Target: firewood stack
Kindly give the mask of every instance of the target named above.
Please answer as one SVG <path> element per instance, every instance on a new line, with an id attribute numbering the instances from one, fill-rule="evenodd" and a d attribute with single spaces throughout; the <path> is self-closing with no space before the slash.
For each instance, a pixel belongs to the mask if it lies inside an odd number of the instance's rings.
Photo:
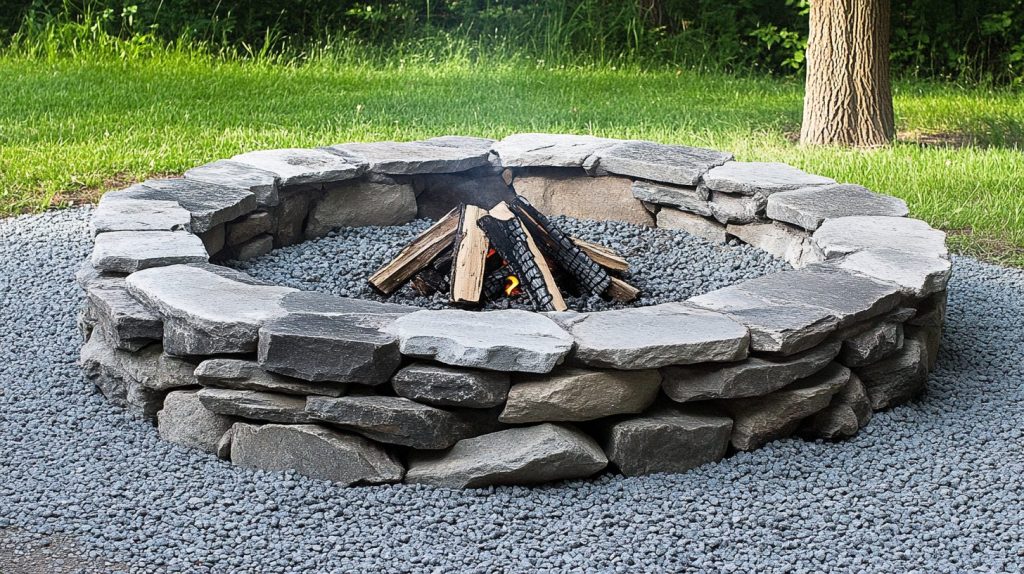
<path id="1" fill-rule="evenodd" d="M 448 291 L 453 305 L 468 307 L 481 305 L 485 301 L 525 294 L 537 311 L 562 311 L 567 309 L 562 290 L 574 295 L 595 294 L 625 302 L 635 301 L 640 291 L 615 275 L 628 271 L 628 263 L 610 248 L 571 237 L 558 228 L 525 199 L 517 196 L 488 210 L 474 205 L 460 205 L 414 240 L 369 279 L 369 284 L 380 293 L 390 295 L 408 282 L 421 296 Z"/>

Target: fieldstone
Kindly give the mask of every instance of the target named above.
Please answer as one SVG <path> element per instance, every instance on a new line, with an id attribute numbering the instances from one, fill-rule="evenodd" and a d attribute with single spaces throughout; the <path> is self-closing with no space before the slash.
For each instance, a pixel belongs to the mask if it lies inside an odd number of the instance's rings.
<path id="1" fill-rule="evenodd" d="M 891 355 L 902 348 L 904 340 L 904 331 L 901 323 L 885 321 L 855 336 L 844 341 L 839 361 L 849 367 L 859 367 L 871 364 Z"/>
<path id="2" fill-rule="evenodd" d="M 566 322 L 566 327 L 576 341 L 575 361 L 591 366 L 624 370 L 652 369 L 675 364 L 689 364 L 707 362 L 736 361 L 746 357 L 750 338 L 746 328 L 722 314 L 701 309 L 682 303 L 669 303 L 654 306 L 611 310 L 577 315 Z"/>
<path id="3" fill-rule="evenodd" d="M 712 190 L 728 193 L 747 195 L 761 194 L 767 196 L 781 191 L 792 190 L 813 186 L 822 186 L 837 183 L 833 179 L 808 173 L 783 163 L 769 162 L 743 162 L 731 161 L 710 169 L 703 177 L 703 184 Z"/>
<path id="4" fill-rule="evenodd" d="M 669 145 L 645 141 L 625 141 L 610 147 L 597 150 L 589 157 L 584 165 L 588 172 L 595 174 L 610 173 L 653 181 L 686 186 L 696 186 L 708 170 L 732 160 L 732 154 L 715 150 L 675 145 Z"/>
<path id="5" fill-rule="evenodd" d="M 905 254 L 942 258 L 948 258 L 948 251 L 945 244 L 945 233 L 931 228 L 928 224 L 920 220 L 902 217 L 864 216 L 851 216 L 826 220 L 812 235 L 827 259 L 842 257 L 861 250 L 877 248 L 897 248 Z"/>
<path id="6" fill-rule="evenodd" d="M 750 196 L 736 195 L 716 191 L 711 193 L 710 210 L 715 219 L 721 223 L 744 224 L 758 221 L 763 219 L 767 202 L 767 197 L 759 193 Z"/>
<path id="7" fill-rule="evenodd" d="M 897 353 L 878 362 L 857 369 L 856 373 L 863 382 L 872 407 L 876 411 L 890 408 L 909 401 L 923 392 L 928 377 L 928 349 L 922 333 L 908 333 L 905 337 L 903 348 Z"/>
<path id="8" fill-rule="evenodd" d="M 654 226 L 654 217 L 632 194 L 632 182 L 629 178 L 611 177 L 589 177 L 580 170 L 550 169 L 532 169 L 527 172 L 517 176 L 514 182 L 514 191 L 526 199 L 538 210 L 548 216 L 561 216 L 601 221 L 613 220 L 646 226 Z"/>
<path id="9" fill-rule="evenodd" d="M 367 314 L 326 315 L 289 313 L 288 315 L 267 321 L 259 331 L 258 362 L 263 369 L 309 381 L 327 381 L 359 383 L 374 385 L 386 382 L 401 364 L 398 338 L 386 330 L 394 316 Z"/>
<path id="10" fill-rule="evenodd" d="M 273 471 L 292 470 L 315 479 L 333 481 L 347 486 L 394 483 L 402 480 L 404 469 L 395 456 L 369 440 L 357 435 L 339 432 L 316 425 L 256 425 L 236 423 L 233 431 L 230 454 L 232 463 L 241 466 Z"/>
<path id="11" fill-rule="evenodd" d="M 319 184 L 332 183 L 357 178 L 367 170 L 367 163 L 348 157 L 343 157 L 322 149 L 289 148 L 285 149 L 252 151 L 234 156 L 233 161 L 257 168 L 278 175 L 280 188 L 308 184 Z"/>
<path id="12" fill-rule="evenodd" d="M 299 314 L 310 314 L 330 316 L 347 315 L 360 315 L 365 314 L 395 316 L 409 313 L 421 310 L 422 308 L 390 303 L 384 303 L 370 300 L 342 297 L 320 292 L 306 291 L 296 291 L 287 294 L 281 299 L 281 307 L 290 313 Z"/>
<path id="13" fill-rule="evenodd" d="M 501 422 L 514 424 L 523 423 L 570 421 L 586 421 L 613 415 L 642 412 L 653 403 L 658 394 L 661 378 L 657 370 L 627 371 L 602 371 L 571 368 L 546 375 L 534 375 L 517 378 L 509 393 L 506 404 L 499 418 Z"/>
<path id="14" fill-rule="evenodd" d="M 273 237 L 268 234 L 262 234 L 240 245 L 233 247 L 234 260 L 243 261 L 253 259 L 271 252 L 273 248 Z"/>
<path id="15" fill-rule="evenodd" d="M 162 180 L 149 180 L 124 190 L 108 193 L 114 199 L 125 199 L 175 201 L 191 214 L 191 231 L 198 234 L 205 232 L 217 226 L 242 216 L 256 209 L 257 203 L 255 195 L 243 187 L 212 184 L 189 179 L 166 179 Z"/>
<path id="16" fill-rule="evenodd" d="M 212 412 L 202 405 L 195 391 L 175 391 L 168 394 L 164 401 L 162 410 L 157 414 L 159 434 L 162 440 L 216 454 L 219 441 L 235 422 L 233 418 Z"/>
<path id="17" fill-rule="evenodd" d="M 688 212 L 708 217 L 712 215 L 711 209 L 708 201 L 709 195 L 705 190 L 694 187 L 686 187 L 672 186 L 639 180 L 633 182 L 631 189 L 633 196 L 637 199 L 654 204 L 673 207 Z"/>
<path id="18" fill-rule="evenodd" d="M 585 135 L 525 133 L 511 135 L 493 145 L 492 150 L 499 158 L 501 165 L 505 167 L 568 167 L 581 168 L 590 156 L 600 149 L 609 147 L 622 141 Z"/>
<path id="19" fill-rule="evenodd" d="M 100 271 L 131 273 L 144 269 L 184 263 L 208 261 L 208 254 L 201 240 L 191 233 L 166 231 L 118 231 L 99 234 L 96 238 L 90 262 Z"/>
<path id="20" fill-rule="evenodd" d="M 663 381 L 662 385 L 668 397 L 678 402 L 684 402 L 701 400 L 751 397 L 765 395 L 811 375 L 826 367 L 840 351 L 840 342 L 830 342 L 796 355 L 784 358 L 773 358 L 751 357 L 741 362 L 718 365 L 673 366 L 662 368 Z"/>
<path id="21" fill-rule="evenodd" d="M 418 449 L 433 450 L 449 448 L 460 440 L 496 430 L 500 427 L 492 411 L 470 411 L 454 412 L 423 404 L 401 397 L 375 396 L 350 396 L 338 398 L 308 397 L 305 409 L 313 418 L 354 431 L 379 442 L 400 445 Z"/>
<path id="22" fill-rule="evenodd" d="M 725 456 L 730 438 L 733 424 L 730 418 L 693 407 L 663 408 L 641 416 L 620 421 L 610 425 L 605 448 L 608 458 L 625 476 L 638 476 L 659 473 L 681 473 L 711 462 L 719 461 Z"/>
<path id="23" fill-rule="evenodd" d="M 225 358 L 215 358 L 206 360 L 199 364 L 194 373 L 199 383 L 205 386 L 238 390 L 249 390 L 294 395 L 321 395 L 337 397 L 343 395 L 347 389 L 344 385 L 335 383 L 316 383 L 287 377 L 265 371 L 254 361 Z"/>
<path id="24" fill-rule="evenodd" d="M 281 423 L 300 424 L 309 423 L 314 420 L 305 410 L 306 398 L 290 395 L 256 391 L 211 388 L 203 388 L 196 393 L 204 407 L 215 413 L 253 420 Z"/>
<path id="25" fill-rule="evenodd" d="M 276 247 L 292 245 L 302 242 L 305 238 L 305 227 L 310 208 L 314 204 L 317 194 L 307 191 L 282 194 L 279 206 L 273 213 L 277 223 L 274 233 Z"/>
<path id="26" fill-rule="evenodd" d="M 500 371 L 546 373 L 562 362 L 572 348 L 573 338 L 551 320 L 540 314 L 519 310 L 480 311 L 450 310 L 425 310 L 401 316 L 394 322 L 393 330 L 399 338 L 401 354 L 412 357 L 431 359 L 450 365 Z"/>
<path id="27" fill-rule="evenodd" d="M 199 235 L 200 238 L 207 253 L 212 257 L 219 254 L 226 247 L 226 226 L 222 224 L 215 227 Z"/>
<path id="28" fill-rule="evenodd" d="M 279 303 L 286 294 L 297 291 L 284 287 L 248 284 L 230 277 L 245 275 L 237 272 L 221 275 L 206 268 L 184 265 L 178 265 L 145 270 L 133 274 L 126 280 L 129 292 L 164 318 L 164 347 L 168 353 L 176 355 L 210 355 L 220 353 L 246 353 L 255 351 L 259 328 L 265 321 L 285 314 Z"/>
<path id="29" fill-rule="evenodd" d="M 951 273 L 951 262 L 945 258 L 928 256 L 903 250 L 898 243 L 892 248 L 873 248 L 861 250 L 847 256 L 837 263 L 839 267 L 900 285 L 905 296 L 912 298 L 921 298 L 946 289 Z"/>
<path id="30" fill-rule="evenodd" d="M 101 199 L 91 218 L 90 223 L 94 235 L 106 232 L 120 231 L 191 231 L 191 214 L 174 201 L 120 198 L 117 196 L 108 194 Z"/>
<path id="31" fill-rule="evenodd" d="M 140 355 L 114 349 L 110 343 L 105 340 L 100 330 L 94 330 L 89 339 L 81 348 L 79 363 L 86 378 L 96 386 L 108 401 L 127 410 L 132 414 L 151 420 L 161 408 L 166 391 L 145 386 L 134 378 L 141 372 L 146 373 L 146 379 L 155 378 L 159 363 L 158 354 L 150 351 Z"/>
<path id="32" fill-rule="evenodd" d="M 821 371 L 792 385 L 765 396 L 727 400 L 717 403 L 733 416 L 734 424 L 730 441 L 734 448 L 745 451 L 754 450 L 772 441 L 792 434 L 802 420 L 828 407 L 833 396 L 837 393 L 850 381 L 851 371 L 837 363 L 833 363 Z"/>
<path id="33" fill-rule="evenodd" d="M 929 372 L 933 371 L 937 364 L 939 350 L 940 350 L 943 326 L 927 326 L 923 327 L 911 326 L 907 326 L 906 332 L 918 339 L 926 347 L 927 363 L 927 368 Z"/>
<path id="34" fill-rule="evenodd" d="M 244 243 L 262 234 L 268 233 L 272 233 L 275 227 L 274 217 L 269 212 L 263 211 L 256 211 L 236 221 L 227 224 L 226 229 L 226 244 L 233 247 Z"/>
<path id="35" fill-rule="evenodd" d="M 306 237 L 317 237 L 325 235 L 330 231 L 342 227 L 383 226 L 401 225 L 415 219 L 417 211 L 416 197 L 411 185 L 406 183 L 388 183 L 359 180 L 344 183 L 328 190 L 322 199 L 314 205 L 310 212 L 306 228 Z"/>
<path id="36" fill-rule="evenodd" d="M 945 317 L 947 306 L 947 291 L 941 291 L 931 295 L 917 305 L 917 313 L 907 321 L 908 325 L 927 327 L 942 327 L 945 322 Z"/>
<path id="37" fill-rule="evenodd" d="M 828 407 L 806 419 L 802 422 L 799 430 L 800 434 L 807 437 L 834 440 L 853 436 L 870 421 L 872 414 L 872 407 L 863 384 L 856 375 L 851 374 L 849 383 L 833 397 Z"/>
<path id="38" fill-rule="evenodd" d="M 454 208 L 462 204 L 470 204 L 489 209 L 501 202 L 511 199 L 513 195 L 509 187 L 501 178 L 487 170 L 477 169 L 466 173 L 452 174 L 429 174 L 414 176 L 413 185 L 416 192 L 417 218 L 427 218 L 435 221 L 439 220 Z"/>
<path id="39" fill-rule="evenodd" d="M 258 205 L 263 206 L 275 206 L 279 203 L 278 188 L 278 177 L 273 173 L 242 163 L 230 160 L 219 160 L 190 169 L 184 173 L 184 178 L 209 183 L 233 187 L 241 187 L 247 189 L 255 195 Z"/>
<path id="40" fill-rule="evenodd" d="M 901 199 L 895 197 L 877 194 L 862 186 L 853 184 L 834 184 L 798 189 L 771 194 L 768 199 L 766 214 L 770 219 L 789 223 L 810 231 L 817 230 L 826 219 L 860 215 L 904 217 L 909 213 L 906 203 Z"/>
<path id="41" fill-rule="evenodd" d="M 814 242 L 807 233 L 787 225 L 774 222 L 766 223 L 751 223 L 743 225 L 729 224 L 726 229 L 728 234 L 734 236 L 748 244 L 786 261 L 796 268 L 801 268 L 813 263 L 820 263 L 825 259 Z"/>
<path id="42" fill-rule="evenodd" d="M 547 423 L 534 426 L 509 429 L 459 441 L 452 449 L 441 453 L 413 453 L 406 479 L 407 483 L 419 483 L 451 488 L 483 487 L 493 485 L 535 484 L 558 480 L 587 477 L 603 469 L 607 464 L 606 456 L 594 440 L 573 427 Z"/>
<path id="43" fill-rule="evenodd" d="M 493 140 L 452 136 L 417 142 L 389 142 L 351 143 L 332 146 L 324 149 L 333 153 L 367 163 L 370 172 L 392 175 L 408 175 L 428 173 L 446 173 L 459 172 L 490 164 L 489 155 Z"/>
<path id="44" fill-rule="evenodd" d="M 163 327 L 161 318 L 143 305 L 129 293 L 124 278 L 98 278 L 87 285 L 86 292 L 92 311 L 92 319 L 99 324 L 115 347 L 120 349 L 135 351 L 162 337 Z"/>
<path id="45" fill-rule="evenodd" d="M 712 219 L 676 209 L 662 207 L 657 214 L 657 227 L 684 231 L 694 236 L 702 238 L 713 243 L 726 243 L 726 226 Z"/>
<path id="46" fill-rule="evenodd" d="M 231 459 L 231 448 L 234 436 L 234 425 L 221 436 L 216 445 L 214 454 L 220 459 L 230 461 Z"/>
<path id="47" fill-rule="evenodd" d="M 451 406 L 471 408 L 490 408 L 501 404 L 506 400 L 510 386 L 510 378 L 508 373 L 460 368 L 422 363 L 414 363 L 399 370 L 392 379 L 392 386 L 398 395 L 420 402 L 438 406 Z"/>

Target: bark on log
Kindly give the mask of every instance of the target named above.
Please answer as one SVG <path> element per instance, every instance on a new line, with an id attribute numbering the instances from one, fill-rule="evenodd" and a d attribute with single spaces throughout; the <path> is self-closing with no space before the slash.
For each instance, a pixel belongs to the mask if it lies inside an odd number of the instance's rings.
<path id="1" fill-rule="evenodd" d="M 458 225 L 459 214 L 457 209 L 452 211 L 415 239 L 392 260 L 376 272 L 368 281 L 373 288 L 386 295 L 391 294 L 423 268 L 430 264 L 432 260 L 449 247 Z"/>

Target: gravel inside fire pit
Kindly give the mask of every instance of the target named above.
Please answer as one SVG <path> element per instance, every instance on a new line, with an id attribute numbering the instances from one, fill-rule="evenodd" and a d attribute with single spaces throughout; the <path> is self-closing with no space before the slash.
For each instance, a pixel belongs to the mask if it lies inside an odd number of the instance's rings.
<path id="1" fill-rule="evenodd" d="M 650 228 L 619 222 L 602 222 L 555 217 L 551 220 L 565 232 L 582 239 L 610 247 L 626 258 L 630 265 L 630 272 L 623 278 L 641 290 L 641 296 L 633 305 L 644 306 L 682 300 L 748 279 L 790 268 L 787 263 L 748 245 L 734 241 L 729 244 L 715 244 L 682 231 Z M 417 220 L 401 226 L 344 228 L 319 239 L 279 249 L 252 260 L 228 264 L 263 280 L 300 289 L 439 309 L 449 307 L 448 293 L 436 293 L 429 297 L 419 296 L 408 284 L 389 297 L 382 297 L 367 285 L 367 278 L 398 254 L 401 249 L 431 225 L 430 220 Z M 621 307 L 622 303 L 604 300 L 596 296 L 573 297 L 566 294 L 566 302 L 570 309 L 589 311 Z M 525 295 L 488 302 L 486 308 L 532 308 Z"/>

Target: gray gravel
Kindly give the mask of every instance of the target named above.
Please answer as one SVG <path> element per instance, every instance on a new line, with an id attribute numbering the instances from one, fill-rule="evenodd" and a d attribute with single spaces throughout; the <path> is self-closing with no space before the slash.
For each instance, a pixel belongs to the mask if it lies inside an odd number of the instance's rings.
<path id="1" fill-rule="evenodd" d="M 98 572 L 120 571 L 102 560 L 134 572 L 344 572 L 563 572 L 712 571 L 765 572 L 1017 572 L 1024 561 L 1024 313 L 1024 272 L 957 258 L 945 346 L 924 401 L 877 415 L 859 437 L 837 444 L 785 440 L 682 475 L 633 478 L 610 476 L 537 488 L 506 487 L 474 491 L 449 491 L 411 485 L 344 489 L 294 475 L 247 470 L 158 440 L 156 430 L 106 403 L 83 379 L 74 364 L 79 343 L 73 322 L 79 295 L 70 275 L 89 249 L 85 209 L 0 221 L 0 521 L 6 546 L 16 540 L 27 553 L 38 556 L 38 539 L 66 541 L 82 551 L 81 564 Z M 0 564 L 0 572 L 19 572 L 19 563 Z"/>
<path id="2" fill-rule="evenodd" d="M 656 229 L 620 222 L 600 222 L 557 217 L 552 220 L 566 232 L 586 240 L 611 247 L 626 258 L 632 267 L 625 279 L 642 291 L 636 305 L 643 306 L 682 300 L 748 279 L 789 268 L 789 264 L 743 243 L 715 244 L 678 230 Z M 398 254 L 401 249 L 431 225 L 430 220 L 417 220 L 403 226 L 350 228 L 335 231 L 323 238 L 280 249 L 250 261 L 228 263 L 261 279 L 304 290 L 325 292 L 337 295 L 388 301 L 437 309 L 449 307 L 447 293 L 438 293 L 430 297 L 419 296 L 408 284 L 388 298 L 379 297 L 367 284 L 368 277 Z M 572 310 L 587 311 L 621 307 L 620 303 L 604 300 L 596 296 L 576 297 L 566 296 L 566 303 Z M 487 308 L 532 308 L 524 294 L 518 297 L 488 303 Z"/>

